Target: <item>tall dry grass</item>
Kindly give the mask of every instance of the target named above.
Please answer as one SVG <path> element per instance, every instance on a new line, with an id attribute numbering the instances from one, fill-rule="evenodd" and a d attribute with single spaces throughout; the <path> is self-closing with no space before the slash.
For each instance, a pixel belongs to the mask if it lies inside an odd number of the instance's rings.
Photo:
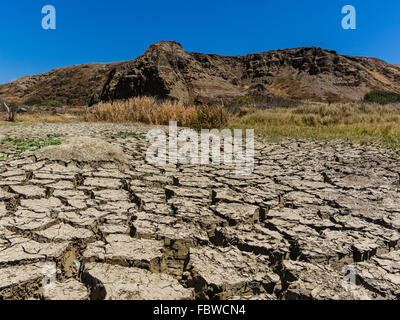
<path id="1" fill-rule="evenodd" d="M 150 97 L 141 97 L 110 103 L 101 103 L 89 110 L 84 116 L 85 121 L 96 122 L 100 121 L 109 122 L 140 122 L 155 125 L 166 125 L 171 121 L 177 121 L 179 126 L 189 127 L 197 129 L 204 128 L 217 128 L 226 127 L 231 128 L 254 129 L 256 133 L 267 137 L 272 140 L 278 140 L 284 138 L 313 139 L 346 139 L 356 141 L 378 141 L 400 150 L 400 104 L 393 104 L 384 106 L 377 104 L 355 103 L 318 104 L 306 103 L 286 108 L 280 107 L 261 110 L 250 104 L 241 106 L 239 110 L 233 111 L 226 110 L 223 105 L 213 106 L 186 106 L 182 103 L 168 101 L 160 102 Z"/>
<path id="2" fill-rule="evenodd" d="M 276 108 L 264 110 L 248 109 L 232 118 L 229 124 L 230 128 L 252 128 L 259 134 L 266 136 L 273 140 L 277 140 L 281 138 L 292 138 L 333 139 L 346 139 L 358 141 L 378 141 L 400 150 L 400 104 L 395 104 L 383 106 L 378 104 L 352 103 L 338 103 L 336 104 L 303 104 L 296 107 L 288 108 Z"/>
<path id="3" fill-rule="evenodd" d="M 179 126 L 195 128 L 220 128 L 228 123 L 229 114 L 223 106 L 186 106 L 181 102 L 164 101 L 160 102 L 151 97 L 138 97 L 126 100 L 122 100 L 113 102 L 101 103 L 88 110 L 85 116 L 85 120 L 91 122 L 96 122 L 100 121 L 109 122 L 140 122 L 155 125 L 167 125 L 171 121 L 177 121 Z"/>

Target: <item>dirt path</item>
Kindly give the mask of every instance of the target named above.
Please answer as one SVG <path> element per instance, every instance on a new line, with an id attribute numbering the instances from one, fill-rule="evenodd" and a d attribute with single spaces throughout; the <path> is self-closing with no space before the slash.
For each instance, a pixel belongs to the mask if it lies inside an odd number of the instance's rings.
<path id="1" fill-rule="evenodd" d="M 224 166 L 199 166 L 189 165 L 156 167 L 146 163 L 145 158 L 148 142 L 140 136 L 150 130 L 146 125 L 83 124 L 48 124 L 0 126 L 0 137 L 44 138 L 49 134 L 59 136 L 63 144 L 17 154 L 10 143 L 0 144 L 0 153 L 9 157 L 0 161 L 0 299 L 191 299 L 195 298 L 292 299 L 400 299 L 400 161 L 391 158 L 388 150 L 358 144 L 292 141 L 270 144 L 256 142 L 256 170 L 249 176 L 237 176 L 232 168 Z M 356 273 L 354 290 L 345 290 L 352 273 Z M 131 137 L 118 136 L 119 132 L 135 132 Z M 346 277 L 342 270 L 346 264 L 349 273 Z"/>

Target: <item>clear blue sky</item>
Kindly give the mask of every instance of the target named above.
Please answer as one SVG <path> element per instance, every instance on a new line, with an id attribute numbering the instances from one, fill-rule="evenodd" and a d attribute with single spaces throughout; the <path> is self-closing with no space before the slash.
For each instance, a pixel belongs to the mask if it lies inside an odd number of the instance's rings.
<path id="1" fill-rule="evenodd" d="M 244 54 L 282 48 L 289 48 L 303 46 L 318 46 L 336 50 L 343 54 L 371 56 L 380 58 L 392 63 L 400 63 L 400 0 L 285 0 L 245 0 L 204 0 L 200 1 L 184 0 L 147 0 L 143 1 L 131 0 L 16 0 L 8 1 L 2 0 L 0 6 L 1 10 L 0 29 L 0 83 L 8 82 L 23 75 L 34 74 L 65 66 L 93 62 L 105 62 L 129 60 L 141 55 L 152 43 L 162 40 L 175 40 L 182 43 L 185 50 L 229 55 Z M 48 4 L 55 6 L 57 13 L 57 30 L 44 31 L 41 26 L 42 15 L 41 8 Z M 342 16 L 341 8 L 349 3 L 357 9 L 357 30 L 342 30 L 341 25 Z"/>

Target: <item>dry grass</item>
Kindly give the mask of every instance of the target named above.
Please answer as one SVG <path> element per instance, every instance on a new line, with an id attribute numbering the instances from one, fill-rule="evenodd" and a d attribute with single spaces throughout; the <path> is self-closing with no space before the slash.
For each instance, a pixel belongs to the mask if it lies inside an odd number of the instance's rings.
<path id="1" fill-rule="evenodd" d="M 216 106 L 187 106 L 178 102 L 157 102 L 154 98 L 144 97 L 109 103 L 102 103 L 90 109 L 75 120 L 67 115 L 59 116 L 44 114 L 24 114 L 16 116 L 18 122 L 74 122 L 82 120 L 92 122 L 114 122 L 118 123 L 133 122 L 140 122 L 155 125 L 166 125 L 171 121 L 177 121 L 180 126 L 196 128 L 221 128 L 221 127 L 254 129 L 256 133 L 274 141 L 286 138 L 326 140 L 327 139 L 346 139 L 354 141 L 376 141 L 392 147 L 400 151 L 400 104 L 387 105 L 356 103 L 338 103 L 329 105 L 320 103 L 306 103 L 288 108 L 279 107 L 263 110 L 258 109 L 255 105 L 248 103 L 233 112 L 229 112 L 222 105 Z"/>
<path id="2" fill-rule="evenodd" d="M 171 121 L 177 121 L 179 126 L 198 128 L 218 128 L 227 124 L 229 114 L 223 106 L 186 106 L 180 102 L 170 102 L 172 101 L 157 102 L 154 98 L 148 97 L 140 97 L 127 100 L 118 101 L 111 103 L 100 103 L 87 112 L 85 116 L 85 120 L 91 122 L 105 121 L 106 122 L 140 122 L 155 125 L 166 125 Z"/>
<path id="3" fill-rule="evenodd" d="M 79 117 L 68 114 L 60 115 L 52 115 L 44 113 L 37 114 L 31 113 L 28 113 L 24 114 L 17 114 L 16 118 L 16 122 L 36 123 L 40 122 L 59 123 L 75 122 L 81 120 Z M 0 115 L 0 121 L 6 121 L 6 117 L 1 117 Z"/>
<path id="4" fill-rule="evenodd" d="M 396 148 L 400 149 L 400 105 L 390 105 L 384 106 L 372 104 L 348 103 L 346 104 L 318 105 L 306 104 L 291 108 L 279 108 L 264 110 L 247 110 L 247 114 L 235 117 L 229 122 L 229 127 L 236 128 L 251 128 L 255 129 L 256 133 L 266 136 L 273 140 L 290 137 L 291 138 L 310 139 L 346 139 L 358 141 L 378 141 Z"/>

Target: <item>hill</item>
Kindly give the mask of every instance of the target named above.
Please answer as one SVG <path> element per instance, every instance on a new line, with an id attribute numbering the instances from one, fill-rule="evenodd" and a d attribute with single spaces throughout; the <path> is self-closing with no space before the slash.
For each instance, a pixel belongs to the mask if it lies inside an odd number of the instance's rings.
<path id="1" fill-rule="evenodd" d="M 30 98 L 34 97 L 44 100 L 53 100 L 58 101 L 64 104 L 77 106 L 86 104 L 92 96 L 100 93 L 104 83 L 113 67 L 119 63 L 106 63 L 104 64 L 87 64 L 74 66 L 53 70 L 47 73 L 39 74 L 31 76 L 27 76 L 20 78 L 9 84 L 0 85 L 0 95 L 12 101 L 23 102 Z"/>
<path id="2" fill-rule="evenodd" d="M 186 52 L 180 43 L 172 41 L 162 41 L 153 45 L 141 56 L 131 61 L 105 64 L 90 64 L 59 69 L 43 74 L 24 77 L 12 83 L 0 86 L 0 94 L 12 100 L 24 101 L 32 96 L 47 100 L 55 100 L 71 105 L 95 104 L 101 101 L 107 101 L 147 95 L 162 99 L 180 100 L 186 103 L 200 103 L 246 96 L 277 96 L 299 100 L 330 101 L 354 101 L 362 99 L 367 92 L 376 89 L 400 93 L 400 68 L 375 58 L 341 55 L 337 52 L 316 47 L 306 47 L 264 52 L 239 56 L 224 56 L 213 54 Z"/>

